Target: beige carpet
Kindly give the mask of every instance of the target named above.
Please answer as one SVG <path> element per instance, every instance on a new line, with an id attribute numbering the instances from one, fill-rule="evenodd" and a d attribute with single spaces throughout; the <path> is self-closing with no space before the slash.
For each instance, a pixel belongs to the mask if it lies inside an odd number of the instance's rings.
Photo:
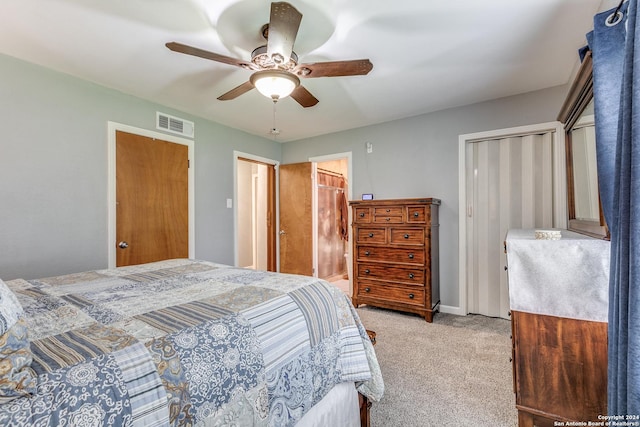
<path id="1" fill-rule="evenodd" d="M 423 318 L 410 314 L 363 306 L 357 310 L 366 328 L 377 332 L 377 343 L 375 348 L 385 382 L 385 395 L 381 401 L 373 404 L 371 411 L 372 427 L 446 426 L 477 427 L 511 427 L 517 425 L 517 415 L 512 383 L 510 321 L 477 315 L 459 316 L 437 313 L 432 324 L 426 323 Z"/>

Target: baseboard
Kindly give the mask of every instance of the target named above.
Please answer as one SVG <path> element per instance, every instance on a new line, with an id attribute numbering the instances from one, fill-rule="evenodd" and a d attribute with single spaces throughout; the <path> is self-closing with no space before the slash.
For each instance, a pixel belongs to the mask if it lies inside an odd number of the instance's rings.
<path id="1" fill-rule="evenodd" d="M 466 314 L 460 307 L 449 306 L 440 304 L 439 311 L 443 313 L 453 314 L 455 315 L 466 316 L 467 312 Z"/>

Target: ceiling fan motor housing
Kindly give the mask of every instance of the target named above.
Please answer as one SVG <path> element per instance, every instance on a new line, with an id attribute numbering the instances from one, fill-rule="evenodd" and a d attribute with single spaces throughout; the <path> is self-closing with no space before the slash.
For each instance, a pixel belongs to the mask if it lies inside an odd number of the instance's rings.
<path id="1" fill-rule="evenodd" d="M 251 62 L 261 69 L 272 69 L 276 68 L 291 72 L 298 65 L 298 57 L 296 53 L 292 51 L 289 59 L 287 62 L 283 62 L 283 57 L 278 54 L 271 56 L 267 54 L 267 45 L 263 45 L 253 50 L 251 57 Z"/>

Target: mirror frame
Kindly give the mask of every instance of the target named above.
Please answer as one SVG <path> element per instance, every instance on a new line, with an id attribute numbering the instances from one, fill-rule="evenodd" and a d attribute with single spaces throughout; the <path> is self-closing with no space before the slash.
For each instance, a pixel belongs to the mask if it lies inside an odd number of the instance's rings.
<path id="1" fill-rule="evenodd" d="M 571 139 L 571 130 L 593 97 L 592 53 L 588 51 L 585 56 L 558 116 L 558 121 L 564 123 L 566 164 L 568 211 L 568 230 L 606 240 L 610 239 L 609 230 L 604 217 L 599 193 L 599 221 L 576 219 L 575 214 L 575 201 L 572 144 Z"/>

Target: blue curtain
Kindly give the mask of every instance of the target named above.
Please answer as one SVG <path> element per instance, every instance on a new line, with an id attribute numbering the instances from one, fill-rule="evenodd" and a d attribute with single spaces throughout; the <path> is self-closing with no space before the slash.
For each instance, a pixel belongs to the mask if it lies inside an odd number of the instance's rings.
<path id="1" fill-rule="evenodd" d="M 620 8 L 622 19 L 616 24 L 617 17 L 612 15 L 615 9 L 594 16 L 594 31 L 587 36 L 592 53 L 593 65 L 596 139 L 599 182 L 604 213 L 611 233 L 611 262 L 609 295 L 608 354 L 608 415 L 640 414 L 640 64 L 640 40 L 637 23 L 637 0 L 631 0 Z"/>

